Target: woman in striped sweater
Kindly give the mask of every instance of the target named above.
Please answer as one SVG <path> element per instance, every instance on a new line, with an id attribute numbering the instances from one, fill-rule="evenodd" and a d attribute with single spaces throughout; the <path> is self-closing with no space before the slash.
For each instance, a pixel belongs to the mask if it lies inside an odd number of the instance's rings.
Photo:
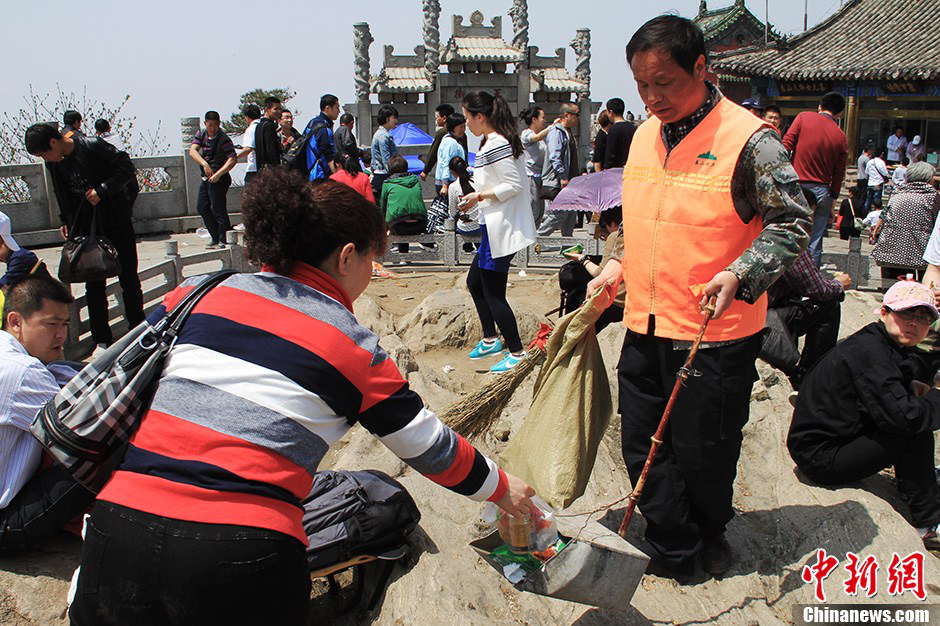
<path id="1" fill-rule="evenodd" d="M 124 461 L 100 493 L 87 524 L 77 592 L 69 613 L 73 624 L 305 624 L 310 588 L 300 504 L 327 449 L 358 422 L 410 466 L 446 488 L 478 501 L 491 500 L 511 514 L 526 514 L 533 489 L 503 471 L 438 420 L 409 387 L 372 332 L 357 323 L 351 306 L 369 284 L 373 259 L 385 246 L 385 223 L 373 205 L 347 186 L 331 181 L 309 186 L 299 175 L 273 168 L 263 171 L 246 191 L 242 204 L 249 256 L 263 267 L 260 273 L 234 275 L 206 295 L 195 308 L 170 353 L 150 408 L 132 439 Z M 167 296 L 155 317 L 172 307 L 193 285 L 185 284 Z"/>

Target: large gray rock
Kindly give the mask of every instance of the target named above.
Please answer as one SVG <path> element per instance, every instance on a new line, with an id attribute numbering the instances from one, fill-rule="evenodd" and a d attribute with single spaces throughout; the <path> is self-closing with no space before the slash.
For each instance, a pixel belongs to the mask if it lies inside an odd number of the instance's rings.
<path id="1" fill-rule="evenodd" d="M 481 337 L 482 330 L 471 298 L 466 289 L 456 289 L 440 290 L 429 295 L 410 313 L 397 322 L 397 331 L 407 345 L 416 353 L 442 347 L 466 347 L 474 345 Z M 534 313 L 523 308 L 513 307 L 520 334 L 524 344 L 532 340 L 537 333 L 540 323 L 540 317 Z"/>
<path id="2" fill-rule="evenodd" d="M 410 374 L 419 370 L 419 365 L 412 351 L 404 344 L 399 336 L 395 334 L 389 334 L 380 338 L 380 345 L 397 365 L 400 372 L 406 379 L 410 379 Z"/>
<path id="3" fill-rule="evenodd" d="M 361 325 L 371 330 L 377 335 L 381 337 L 395 332 L 395 325 L 393 317 L 379 306 L 369 295 L 363 295 L 354 302 L 354 312 L 357 319 Z"/>

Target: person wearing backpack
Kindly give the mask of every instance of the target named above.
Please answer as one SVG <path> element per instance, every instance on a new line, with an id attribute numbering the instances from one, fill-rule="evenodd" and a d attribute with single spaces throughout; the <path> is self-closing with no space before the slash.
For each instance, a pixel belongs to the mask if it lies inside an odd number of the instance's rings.
<path id="1" fill-rule="evenodd" d="M 387 246 L 384 218 L 359 193 L 333 180 L 311 185 L 300 174 L 281 168 L 268 168 L 246 189 L 242 205 L 249 256 L 262 267 L 257 274 L 233 274 L 199 300 L 170 351 L 148 409 L 130 441 L 125 458 L 99 494 L 88 519 L 74 601 L 68 612 L 72 625 L 147 624 L 306 625 L 311 585 L 301 502 L 309 494 L 326 451 L 357 422 L 415 470 L 452 491 L 478 501 L 492 501 L 509 514 L 520 517 L 531 511 L 533 488 L 505 472 L 439 420 L 410 387 L 372 332 L 357 322 L 352 303 L 367 289 L 373 262 Z M 192 289 L 192 279 L 170 293 L 152 315 L 158 319 Z"/>
<path id="2" fill-rule="evenodd" d="M 320 104 L 320 114 L 310 120 L 304 134 L 309 136 L 306 151 L 307 158 L 306 163 L 310 181 L 321 180 L 329 177 L 334 171 L 333 163 L 336 152 L 333 131 L 333 123 L 340 115 L 340 106 L 338 98 L 331 94 L 326 94 L 321 97 Z"/>

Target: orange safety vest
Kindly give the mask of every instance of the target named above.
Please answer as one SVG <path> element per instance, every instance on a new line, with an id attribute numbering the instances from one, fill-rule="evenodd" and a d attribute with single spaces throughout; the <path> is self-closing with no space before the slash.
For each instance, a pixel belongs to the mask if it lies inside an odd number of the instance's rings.
<path id="1" fill-rule="evenodd" d="M 624 250 L 623 274 L 626 287 L 624 324 L 633 332 L 648 334 L 651 314 L 655 319 L 655 337 L 693 341 L 704 319 L 699 305 L 703 286 L 742 254 L 752 243 L 763 227 L 758 217 L 745 224 L 734 209 L 731 193 L 732 176 L 742 150 L 752 135 L 761 128 L 770 126 L 724 96 L 706 117 L 668 154 L 661 136 L 662 123 L 653 116 L 636 130 L 623 174 Z M 706 342 L 740 339 L 755 334 L 764 327 L 767 301 L 764 294 L 752 305 L 736 299 L 723 315 L 709 324 L 705 337 Z"/>

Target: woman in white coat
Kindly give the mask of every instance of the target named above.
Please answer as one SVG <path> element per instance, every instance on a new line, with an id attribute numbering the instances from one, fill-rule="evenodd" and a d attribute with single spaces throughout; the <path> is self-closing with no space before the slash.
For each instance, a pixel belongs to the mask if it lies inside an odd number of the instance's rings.
<path id="1" fill-rule="evenodd" d="M 461 103 L 470 133 L 483 137 L 474 166 L 474 192 L 463 197 L 460 205 L 463 211 L 479 206 L 481 241 L 467 277 L 467 284 L 481 322 L 484 336 L 470 354 L 470 359 L 480 359 L 503 354 L 504 346 L 497 333 L 497 326 L 503 336 L 508 353 L 489 371 L 500 372 L 511 370 L 524 358 L 525 354 L 514 315 L 506 299 L 506 289 L 510 264 L 513 255 L 535 242 L 536 233 L 531 208 L 529 183 L 525 168 L 523 145 L 516 130 L 515 120 L 505 100 L 500 96 L 481 91 L 468 93 Z"/>

